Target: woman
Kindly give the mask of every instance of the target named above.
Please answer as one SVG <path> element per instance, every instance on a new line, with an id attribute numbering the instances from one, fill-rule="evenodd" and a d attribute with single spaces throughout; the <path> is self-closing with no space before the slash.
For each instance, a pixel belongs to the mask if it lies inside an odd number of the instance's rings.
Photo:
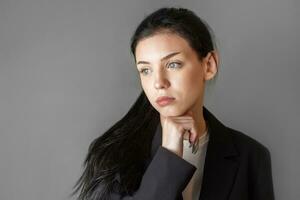
<path id="1" fill-rule="evenodd" d="M 219 59 L 210 30 L 208 25 L 191 11 L 183 8 L 161 8 L 145 18 L 137 28 L 131 40 L 131 49 L 140 78 L 141 84 L 143 90 L 137 100 L 127 114 L 102 135 L 94 140 L 90 145 L 86 159 L 84 172 L 77 183 L 73 194 L 80 192 L 78 199 L 96 200 L 100 199 L 147 200 L 175 200 L 179 199 L 190 200 L 200 199 L 225 200 L 244 200 L 248 199 L 259 200 L 274 200 L 270 155 L 268 149 L 260 143 L 241 132 L 226 126 L 215 117 L 203 104 L 205 85 L 216 77 L 218 70 Z"/>

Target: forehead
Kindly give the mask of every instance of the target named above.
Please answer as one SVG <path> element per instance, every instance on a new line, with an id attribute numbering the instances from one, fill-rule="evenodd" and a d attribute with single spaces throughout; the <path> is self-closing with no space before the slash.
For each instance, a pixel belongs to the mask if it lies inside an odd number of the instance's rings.
<path id="1" fill-rule="evenodd" d="M 138 42 L 138 43 L 136 47 L 136 61 L 143 60 L 159 59 L 164 56 L 168 53 L 178 51 L 182 52 L 183 55 L 188 55 L 192 50 L 189 45 L 187 41 L 182 37 L 176 34 L 172 33 L 159 33 L 152 36 L 145 38 Z"/>

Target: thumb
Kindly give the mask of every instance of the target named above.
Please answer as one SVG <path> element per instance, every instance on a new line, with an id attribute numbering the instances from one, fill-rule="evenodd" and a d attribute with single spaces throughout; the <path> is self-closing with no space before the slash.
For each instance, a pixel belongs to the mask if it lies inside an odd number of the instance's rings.
<path id="1" fill-rule="evenodd" d="M 193 126 L 190 131 L 191 135 L 190 133 L 189 142 L 191 143 L 195 143 L 195 141 L 197 137 L 197 133 L 195 127 Z"/>

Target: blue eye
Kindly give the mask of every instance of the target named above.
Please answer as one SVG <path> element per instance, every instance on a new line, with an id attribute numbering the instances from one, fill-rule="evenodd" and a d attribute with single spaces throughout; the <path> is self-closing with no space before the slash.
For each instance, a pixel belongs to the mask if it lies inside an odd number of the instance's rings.
<path id="1" fill-rule="evenodd" d="M 144 72 L 150 69 L 144 68 L 139 71 L 142 74 L 145 74 Z M 147 73 L 146 74 L 147 74 Z"/>
<path id="2" fill-rule="evenodd" d="M 182 64 L 179 62 L 172 62 L 168 64 L 167 67 L 168 68 L 180 68 Z M 145 75 L 149 74 L 150 73 L 150 69 L 146 68 L 141 68 L 143 69 L 139 70 L 139 73 Z"/>
<path id="3" fill-rule="evenodd" d="M 176 62 L 171 62 L 168 66 L 168 67 L 171 66 L 171 68 L 176 68 L 176 64 L 178 67 L 179 68 L 181 64 L 182 63 Z M 173 64 L 174 67 L 172 67 Z M 175 64 L 175 65 L 174 66 L 174 64 Z"/>

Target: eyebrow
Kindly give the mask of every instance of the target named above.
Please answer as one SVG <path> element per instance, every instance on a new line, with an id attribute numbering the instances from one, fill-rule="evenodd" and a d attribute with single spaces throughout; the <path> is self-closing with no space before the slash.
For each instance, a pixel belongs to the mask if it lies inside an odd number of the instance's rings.
<path id="1" fill-rule="evenodd" d="M 182 52 L 174 52 L 172 53 L 171 53 L 167 55 L 160 59 L 162 60 L 160 61 L 165 60 L 178 54 Z M 136 64 L 138 65 L 139 64 L 151 64 L 149 62 L 145 61 L 140 61 Z"/>

